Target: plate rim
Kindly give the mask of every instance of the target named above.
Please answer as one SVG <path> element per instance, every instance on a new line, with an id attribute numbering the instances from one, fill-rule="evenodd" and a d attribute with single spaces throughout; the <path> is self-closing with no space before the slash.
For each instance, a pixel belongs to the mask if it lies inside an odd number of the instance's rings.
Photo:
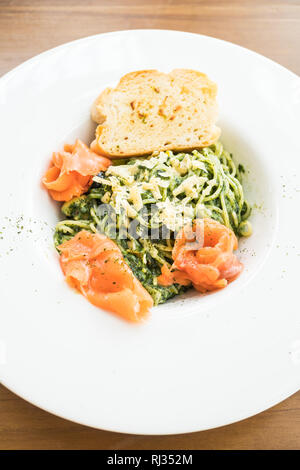
<path id="1" fill-rule="evenodd" d="M 270 62 L 277 67 L 297 78 L 300 79 L 300 75 L 299 75 L 272 59 L 260 53 L 239 44 L 212 36 L 208 35 L 180 30 L 153 28 L 140 28 L 136 29 L 128 29 L 105 32 L 79 38 L 60 44 L 35 55 L 27 59 L 0 76 L 0 87 L 3 81 L 9 80 L 17 71 L 43 57 L 65 47 L 81 42 L 83 42 L 95 39 L 99 37 L 114 35 L 125 33 L 137 33 L 146 31 L 155 33 L 156 32 L 181 34 L 212 39 L 217 42 L 225 43 L 243 50 L 247 53 L 253 54 L 259 57 Z"/>

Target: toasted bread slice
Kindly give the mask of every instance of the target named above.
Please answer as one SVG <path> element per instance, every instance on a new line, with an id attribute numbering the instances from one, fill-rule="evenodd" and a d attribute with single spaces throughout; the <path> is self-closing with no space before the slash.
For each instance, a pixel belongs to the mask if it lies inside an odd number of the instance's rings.
<path id="1" fill-rule="evenodd" d="M 188 150 L 208 146 L 218 139 L 221 130 L 215 125 L 218 109 L 216 101 L 217 87 L 205 74 L 193 70 L 177 69 L 167 74 L 152 70 L 139 71 L 130 73 L 122 77 L 116 88 L 108 88 L 103 91 L 94 103 L 92 110 L 92 118 L 99 124 L 96 130 L 96 138 L 92 145 L 93 150 L 104 155 L 117 158 L 149 154 L 154 151 L 179 150 Z"/>

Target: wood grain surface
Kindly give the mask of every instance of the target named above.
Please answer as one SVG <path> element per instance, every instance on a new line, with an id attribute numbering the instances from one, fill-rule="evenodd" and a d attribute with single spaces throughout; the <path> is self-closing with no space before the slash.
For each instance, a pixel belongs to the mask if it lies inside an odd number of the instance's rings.
<path id="1" fill-rule="evenodd" d="M 300 1 L 294 0 L 113 0 L 0 0 L 0 75 L 27 59 L 45 50 L 71 40 L 98 33 L 123 29 L 146 28 L 174 29 L 205 34 L 234 42 L 268 56 L 300 75 Z M 125 435 L 90 429 L 53 416 L 31 405 L 0 386 L 0 449 L 281 449 L 300 449 L 300 392 L 275 407 L 247 420 L 225 427 L 203 432 L 173 436 L 143 436 Z"/>

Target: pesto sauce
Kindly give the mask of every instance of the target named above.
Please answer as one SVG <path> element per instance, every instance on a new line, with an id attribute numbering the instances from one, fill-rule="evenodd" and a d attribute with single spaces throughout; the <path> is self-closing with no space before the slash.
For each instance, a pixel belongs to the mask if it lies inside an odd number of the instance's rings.
<path id="1" fill-rule="evenodd" d="M 153 178 L 158 178 L 168 183 L 165 188 L 163 183 L 160 188 L 161 198 L 157 201 L 152 190 L 146 189 L 142 192 L 141 197 L 144 212 L 138 212 L 138 217 L 144 221 L 146 227 L 151 221 L 154 213 L 150 211 L 151 204 L 157 204 L 169 200 L 176 206 L 182 204 L 186 197 L 186 193 L 181 193 L 174 197 L 173 192 L 187 179 L 193 176 L 205 180 L 203 187 L 191 198 L 190 205 L 195 211 L 201 201 L 205 217 L 210 217 L 231 228 L 238 235 L 249 235 L 251 231 L 251 222 L 246 222 L 251 212 L 251 207 L 244 198 L 241 182 L 241 175 L 246 171 L 241 164 L 236 169 L 230 154 L 223 149 L 222 145 L 218 142 L 212 146 L 198 151 L 174 154 L 170 152 L 163 153 L 165 156 L 161 164 L 156 153 L 157 161 L 152 167 L 153 160 L 148 164 L 152 157 L 143 157 L 139 159 L 124 159 L 113 162 L 113 167 L 123 166 L 127 167 L 134 166 L 132 181 L 138 183 L 149 182 Z M 103 203 L 102 199 L 109 195 L 108 204 L 114 210 L 113 189 L 109 182 L 109 171 L 99 173 L 99 182 L 95 181 L 85 195 L 73 199 L 63 204 L 62 212 L 67 218 L 58 224 L 55 232 L 54 239 L 56 247 L 83 229 L 93 232 L 98 230 L 114 240 L 120 248 L 125 260 L 136 277 L 152 296 L 155 306 L 189 289 L 176 284 L 168 287 L 157 285 L 157 278 L 161 273 L 161 268 L 164 263 L 172 265 L 171 249 L 174 244 L 175 232 L 171 230 L 170 237 L 167 241 L 162 235 L 165 228 L 164 223 L 160 221 L 157 231 L 156 240 L 144 238 L 142 231 L 137 239 L 130 238 L 122 239 L 122 231 L 124 227 L 124 215 L 118 215 L 117 231 L 109 222 L 109 218 L 98 213 L 99 206 Z M 178 165 L 183 165 L 187 161 L 198 164 L 192 169 L 182 170 L 177 174 L 172 169 Z M 113 177 L 119 181 L 120 188 L 126 190 L 132 186 L 127 182 L 121 174 Z M 168 173 L 168 169 L 173 171 L 172 176 Z M 169 244 L 169 251 L 163 248 Z"/>

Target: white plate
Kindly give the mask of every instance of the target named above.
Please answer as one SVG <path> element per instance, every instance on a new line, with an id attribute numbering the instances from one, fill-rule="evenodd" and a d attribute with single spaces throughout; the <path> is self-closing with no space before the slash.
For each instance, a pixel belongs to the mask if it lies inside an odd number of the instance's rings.
<path id="1" fill-rule="evenodd" d="M 208 37 L 175 31 L 142 30 L 110 33 L 75 41 L 47 52 L 21 65 L 0 80 L 1 178 L 0 192 L 1 204 L 0 251 L 1 320 L 0 327 L 0 377 L 3 384 L 22 397 L 40 407 L 65 418 L 94 427 L 122 432 L 152 434 L 180 433 L 208 429 L 246 418 L 279 402 L 298 390 L 300 385 L 299 248 L 300 85 L 298 77 L 270 60 L 238 46 Z M 105 86 L 113 84 L 128 71 L 151 68 L 167 71 L 180 67 L 198 69 L 206 73 L 219 84 L 220 124 L 223 130 L 222 140 L 238 161 L 247 166 L 246 190 L 251 202 L 257 204 L 252 217 L 254 235 L 240 244 L 241 255 L 246 267 L 240 278 L 223 291 L 203 297 L 192 295 L 172 301 L 154 310 L 147 324 L 132 325 L 94 307 L 66 286 L 52 242 L 52 231 L 60 212 L 40 185 L 40 179 L 48 164 L 52 151 L 77 137 L 91 140 L 94 129 L 89 117 L 91 102 Z"/>

